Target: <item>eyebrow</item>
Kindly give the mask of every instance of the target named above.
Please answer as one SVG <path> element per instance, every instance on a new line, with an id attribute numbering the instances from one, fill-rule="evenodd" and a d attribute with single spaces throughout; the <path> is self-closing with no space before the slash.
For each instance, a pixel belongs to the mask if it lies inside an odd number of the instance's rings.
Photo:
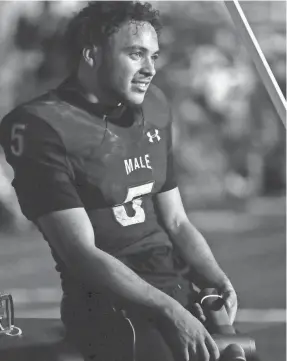
<path id="1" fill-rule="evenodd" d="M 132 45 L 134 46 L 129 46 L 125 49 L 129 50 L 127 51 L 140 50 L 144 52 L 148 52 L 148 49 L 144 47 L 136 45 Z M 155 54 L 159 55 L 160 53 L 160 49 L 159 49 L 152 54 L 156 55 Z"/>

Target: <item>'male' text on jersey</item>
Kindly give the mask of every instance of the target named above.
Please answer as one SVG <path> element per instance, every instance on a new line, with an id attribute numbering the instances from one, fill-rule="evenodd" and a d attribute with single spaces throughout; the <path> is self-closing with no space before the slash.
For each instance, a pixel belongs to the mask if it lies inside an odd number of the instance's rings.
<path id="1" fill-rule="evenodd" d="M 152 169 L 150 162 L 149 154 L 145 154 L 144 156 L 137 157 L 128 159 L 126 160 L 125 158 L 124 162 L 127 175 L 134 171 L 138 169 L 145 168 Z"/>

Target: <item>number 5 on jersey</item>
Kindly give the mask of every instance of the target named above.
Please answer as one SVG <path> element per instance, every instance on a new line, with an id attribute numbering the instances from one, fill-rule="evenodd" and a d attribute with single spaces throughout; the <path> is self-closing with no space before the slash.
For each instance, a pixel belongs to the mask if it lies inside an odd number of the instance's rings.
<path id="1" fill-rule="evenodd" d="M 17 156 L 21 156 L 23 152 L 24 148 L 24 144 L 23 133 L 25 129 L 26 125 L 24 124 L 14 123 L 11 130 L 11 151 L 13 155 Z"/>
<path id="2" fill-rule="evenodd" d="M 142 206 L 142 200 L 141 196 L 146 194 L 151 193 L 154 183 L 154 181 L 149 183 L 138 186 L 128 188 L 127 196 L 123 204 L 113 207 L 113 212 L 116 219 L 122 226 L 128 226 L 133 225 L 139 223 L 143 223 L 145 220 L 145 212 Z M 135 212 L 134 216 L 130 217 L 127 213 L 125 206 L 125 203 L 129 203 L 127 202 L 132 202 L 132 207 Z"/>

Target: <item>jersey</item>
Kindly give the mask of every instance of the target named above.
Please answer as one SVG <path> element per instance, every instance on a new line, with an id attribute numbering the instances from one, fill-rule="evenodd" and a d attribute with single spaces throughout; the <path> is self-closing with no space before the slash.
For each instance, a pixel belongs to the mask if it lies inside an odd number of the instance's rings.
<path id="1" fill-rule="evenodd" d="M 170 190 L 177 186 L 173 168 L 171 129 L 171 114 L 167 101 L 159 89 L 151 85 L 141 106 L 122 106 L 110 108 L 88 102 L 81 94 L 77 81 L 72 76 L 56 89 L 50 91 L 42 96 L 16 108 L 4 118 L 1 124 L 1 142 L 8 162 L 14 169 L 13 183 L 23 214 L 34 222 L 38 217 L 53 211 L 79 207 L 84 207 L 94 228 L 96 246 L 106 252 L 120 259 L 136 272 L 148 280 L 164 276 L 177 277 L 172 256 L 172 244 L 167 233 L 161 224 L 156 209 L 154 199 L 156 194 Z M 69 278 L 68 272 L 53 248 L 52 252 L 63 280 Z"/>

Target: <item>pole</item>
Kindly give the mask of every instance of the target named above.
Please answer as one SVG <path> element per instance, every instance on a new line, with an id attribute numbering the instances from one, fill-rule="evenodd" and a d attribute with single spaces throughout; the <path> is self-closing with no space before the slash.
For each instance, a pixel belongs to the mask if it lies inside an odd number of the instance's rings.
<path id="1" fill-rule="evenodd" d="M 239 3 L 238 0 L 225 0 L 224 2 L 227 9 L 232 19 L 236 29 L 240 35 L 244 44 L 249 52 L 250 55 L 256 67 L 266 89 L 281 120 L 286 129 L 286 116 L 287 104 L 285 99 L 277 82 L 259 45 Z"/>

